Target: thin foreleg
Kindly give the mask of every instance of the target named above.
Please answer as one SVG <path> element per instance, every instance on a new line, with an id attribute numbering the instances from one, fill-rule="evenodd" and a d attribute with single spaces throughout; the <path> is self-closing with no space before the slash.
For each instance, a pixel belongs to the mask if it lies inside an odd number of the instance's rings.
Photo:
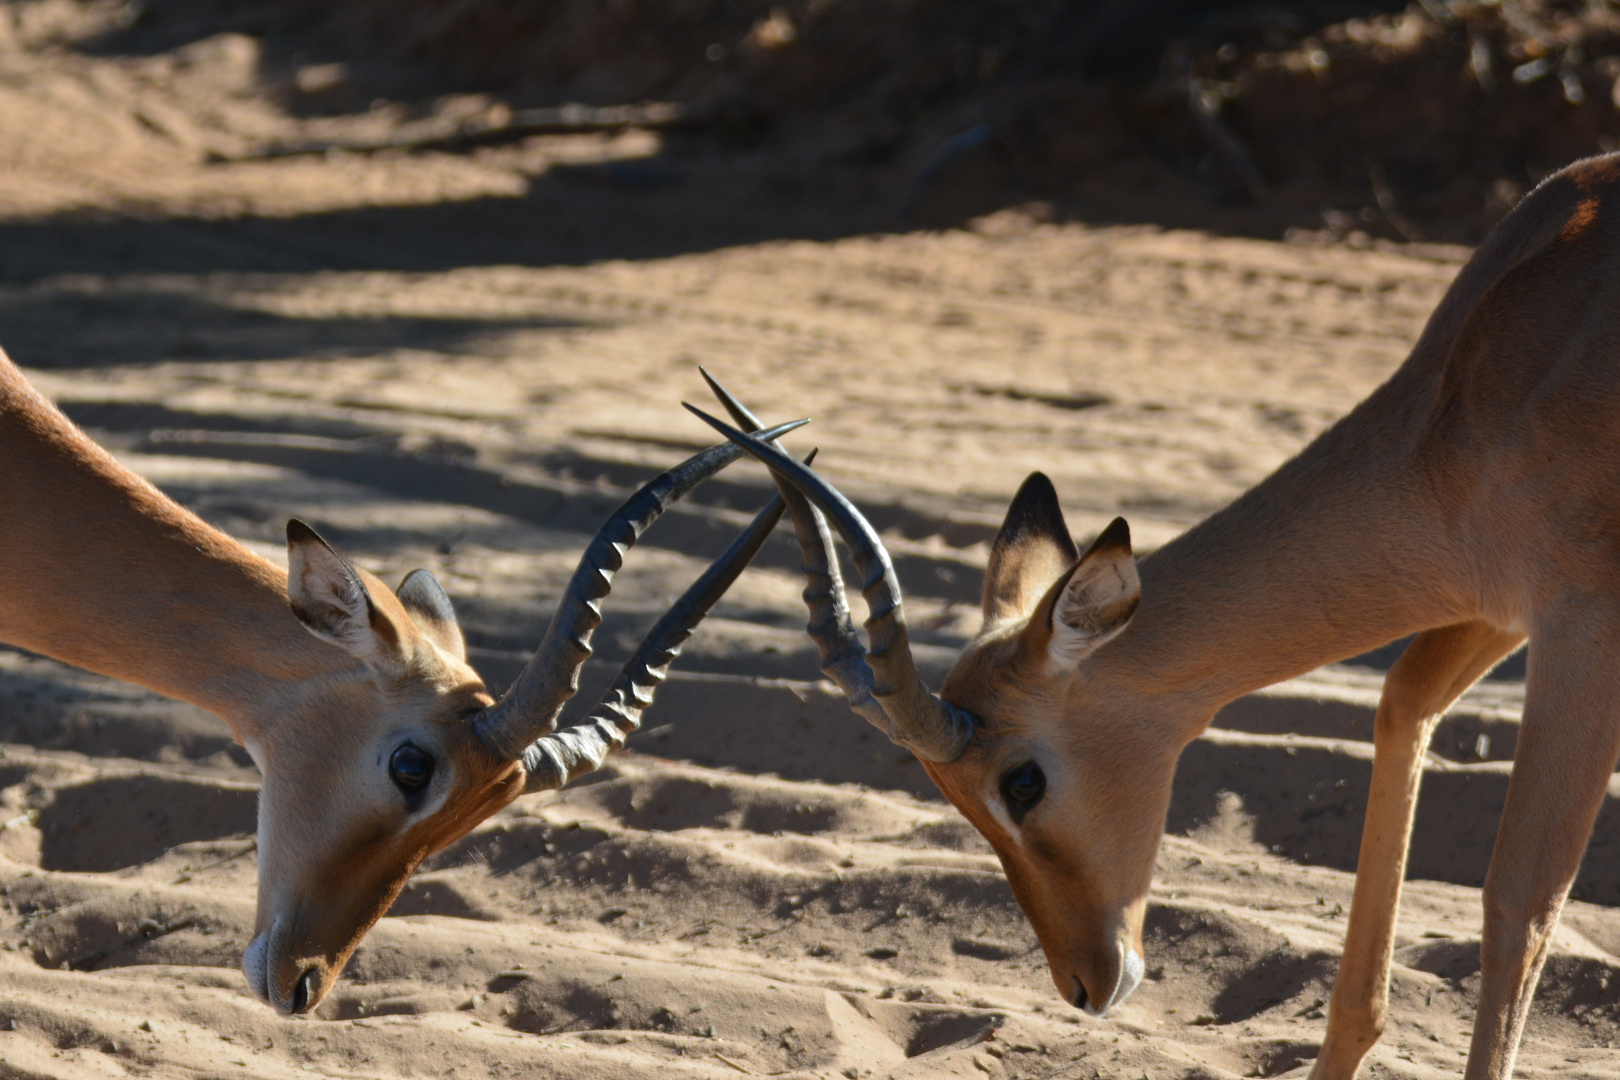
<path id="1" fill-rule="evenodd" d="M 1537 634 L 1531 655 L 1525 712 L 1516 749 L 1515 764 L 1485 885 L 1480 994 L 1466 1075 L 1469 1080 L 1506 1080 L 1510 1077 L 1533 995 L 1563 905 L 1576 874 L 1620 754 L 1620 659 L 1613 650 L 1614 631 L 1568 620 Z"/>
<path id="2" fill-rule="evenodd" d="M 1466 623 L 1419 633 L 1388 673 L 1375 721 L 1375 758 L 1343 956 L 1332 996 L 1326 1038 L 1311 1074 L 1312 1080 L 1353 1080 L 1364 1057 L 1381 1035 L 1387 1014 L 1389 973 L 1394 947 L 1394 930 L 1426 749 L 1440 716 L 1462 693 L 1525 639 L 1482 623 Z"/>

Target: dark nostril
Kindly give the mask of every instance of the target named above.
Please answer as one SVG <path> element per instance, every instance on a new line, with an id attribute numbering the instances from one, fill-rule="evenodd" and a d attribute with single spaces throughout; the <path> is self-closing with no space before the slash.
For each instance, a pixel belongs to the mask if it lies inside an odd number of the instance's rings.
<path id="1" fill-rule="evenodd" d="M 1083 983 L 1077 978 L 1075 978 L 1076 990 L 1073 1003 L 1076 1008 L 1084 1009 L 1088 1001 L 1088 996 Z"/>
<path id="2" fill-rule="evenodd" d="M 312 968 L 306 971 L 295 986 L 291 1007 L 292 1013 L 297 1014 L 303 1013 L 309 1005 L 317 974 L 316 970 Z"/>

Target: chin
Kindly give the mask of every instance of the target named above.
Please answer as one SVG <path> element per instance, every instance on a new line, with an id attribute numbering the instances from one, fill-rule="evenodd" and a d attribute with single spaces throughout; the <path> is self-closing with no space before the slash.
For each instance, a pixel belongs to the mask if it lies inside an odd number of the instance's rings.
<path id="1" fill-rule="evenodd" d="M 1080 1007 L 1086 1014 L 1099 1019 L 1108 1017 L 1109 1013 L 1124 1002 L 1140 984 L 1145 972 L 1145 963 L 1142 955 L 1133 949 L 1126 949 L 1122 960 L 1120 974 L 1113 993 L 1108 1001 L 1098 1006 L 1089 1001 Z"/>

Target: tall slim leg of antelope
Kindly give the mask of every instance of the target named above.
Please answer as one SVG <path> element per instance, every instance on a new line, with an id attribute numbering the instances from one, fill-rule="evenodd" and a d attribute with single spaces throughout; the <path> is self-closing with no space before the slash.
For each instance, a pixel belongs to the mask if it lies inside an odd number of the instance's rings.
<path id="1" fill-rule="evenodd" d="M 1351 909 L 1340 970 L 1332 993 L 1326 1039 L 1311 1074 L 1312 1080 L 1353 1080 L 1363 1059 L 1383 1032 L 1388 1003 L 1388 983 L 1398 908 L 1422 771 L 1422 760 L 1439 717 L 1472 684 L 1523 641 L 1522 635 L 1507 633 L 1485 623 L 1472 622 L 1419 633 L 1388 673 L 1375 721 L 1375 757 Z"/>
<path id="2" fill-rule="evenodd" d="M 1590 620 L 1576 616 L 1537 634 L 1530 658 L 1526 705 L 1509 788 L 1485 886 L 1480 991 L 1466 1080 L 1507 1080 L 1511 1073 L 1532 997 L 1567 893 L 1575 878 L 1597 814 L 1620 755 L 1620 665 L 1612 619 Z"/>

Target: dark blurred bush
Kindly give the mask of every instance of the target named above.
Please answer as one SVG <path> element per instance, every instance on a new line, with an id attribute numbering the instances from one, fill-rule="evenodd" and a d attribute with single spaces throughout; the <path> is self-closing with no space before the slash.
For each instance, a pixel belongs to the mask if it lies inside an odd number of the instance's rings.
<path id="1" fill-rule="evenodd" d="M 327 77 L 343 70 L 431 71 L 440 90 L 480 90 L 519 105 L 676 101 L 723 145 L 789 148 L 798 168 L 857 169 L 879 174 L 902 209 L 922 218 L 937 192 L 966 185 L 979 190 L 946 216 L 1033 198 L 1082 213 L 1273 234 L 1300 227 L 1335 237 L 1476 241 L 1534 182 L 1568 161 L 1614 147 L 1620 136 L 1620 12 L 1610 0 L 1308 0 L 1292 3 L 1245 0 L 351 0 L 234 4 L 228 0 L 135 0 L 147 15 L 128 33 L 158 40 L 231 9 L 284 39 L 321 42 L 321 59 L 355 60 L 352 69 L 308 63 L 295 76 L 307 106 L 335 111 L 365 105 L 367 90 Z"/>

